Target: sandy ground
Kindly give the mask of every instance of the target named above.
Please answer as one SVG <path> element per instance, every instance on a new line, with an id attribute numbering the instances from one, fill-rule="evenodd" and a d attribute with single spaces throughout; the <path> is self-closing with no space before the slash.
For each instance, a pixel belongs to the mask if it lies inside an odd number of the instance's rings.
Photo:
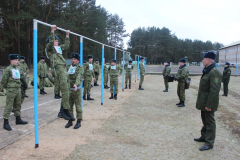
<path id="1" fill-rule="evenodd" d="M 0 151 L 0 155 L 1 159 L 15 159 L 19 160 L 24 159 L 103 159 L 215 159 L 239 159 L 240 155 L 239 151 L 240 149 L 240 117 L 239 98 L 231 94 L 227 97 L 220 97 L 220 102 L 219 111 L 216 112 L 217 130 L 217 134 L 214 149 L 207 151 L 201 153 L 198 149 L 204 144 L 192 141 L 194 137 L 199 137 L 202 125 L 199 111 L 195 108 L 198 86 L 200 77 L 191 77 L 192 81 L 191 88 L 186 91 L 186 107 L 180 109 L 175 105 L 178 101 L 176 90 L 177 82 L 170 83 L 170 89 L 168 93 L 163 93 L 164 86 L 162 76 L 147 75 L 144 84 L 145 91 L 138 91 L 138 83 L 133 82 L 132 89 L 128 89 L 123 92 L 120 89 L 118 100 L 109 100 L 109 93 L 104 94 L 104 105 L 100 105 L 99 101 L 100 97 L 95 100 L 84 105 L 84 120 L 80 129 L 75 130 L 72 127 L 68 129 L 63 128 L 67 121 L 58 119 L 40 129 L 39 133 L 40 147 L 37 149 L 34 148 L 34 133 L 30 134 L 5 148 Z M 237 82 L 232 86 L 237 86 L 239 79 L 234 77 L 230 80 Z M 236 87 L 236 92 L 240 90 Z"/>

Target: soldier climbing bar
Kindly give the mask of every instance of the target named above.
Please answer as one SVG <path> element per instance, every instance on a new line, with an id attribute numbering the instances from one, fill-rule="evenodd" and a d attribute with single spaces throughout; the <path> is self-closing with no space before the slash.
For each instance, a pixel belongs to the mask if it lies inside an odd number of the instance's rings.
<path id="1" fill-rule="evenodd" d="M 37 79 L 37 74 L 38 76 L 37 69 L 37 61 L 38 53 L 37 49 L 38 39 L 38 23 L 46 26 L 53 27 L 55 27 L 52 25 L 35 19 L 33 21 L 33 58 L 34 66 L 33 64 L 34 74 L 34 79 Z M 35 132 L 35 148 L 38 148 L 39 146 L 39 141 L 38 122 L 38 92 L 37 94 L 38 88 L 37 81 L 34 81 L 34 114 Z M 76 33 L 72 32 L 69 33 L 71 34 L 80 37 L 80 63 L 82 66 L 83 62 L 83 38 L 99 44 L 103 46 L 103 47 L 106 46 L 115 49 L 115 52 L 114 57 L 116 60 L 116 54 L 117 50 L 124 52 L 126 52 L 125 51 L 112 46 L 107 45 L 92 39 Z M 101 104 L 103 104 L 103 75 L 102 77 L 102 81 L 101 88 L 102 86 L 101 99 Z M 81 108 L 83 108 L 82 99 L 82 81 L 81 84 Z M 102 62 L 104 62 L 104 47 L 102 50 Z M 68 31 L 62 28 L 58 27 L 57 29 L 62 31 L 64 32 L 68 32 Z M 104 72 L 104 67 L 102 67 L 102 75 Z M 127 52 L 125 53 L 129 53 L 129 54 L 131 53 Z"/>

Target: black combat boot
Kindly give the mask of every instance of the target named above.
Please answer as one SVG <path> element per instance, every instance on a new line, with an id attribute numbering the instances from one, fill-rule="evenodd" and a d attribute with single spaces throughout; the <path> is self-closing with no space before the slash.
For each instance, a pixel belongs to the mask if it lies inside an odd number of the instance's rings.
<path id="1" fill-rule="evenodd" d="M 139 90 L 143 90 L 145 89 L 140 86 L 142 85 L 139 85 Z"/>
<path id="2" fill-rule="evenodd" d="M 23 121 L 20 116 L 16 116 L 16 125 L 24 125 L 29 123 L 27 121 Z"/>
<path id="3" fill-rule="evenodd" d="M 58 97 L 62 98 L 62 95 L 61 97 L 59 92 L 58 94 Z"/>
<path id="4" fill-rule="evenodd" d="M 78 119 L 76 125 L 75 124 L 74 129 L 77 129 L 81 127 L 81 119 Z"/>
<path id="5" fill-rule="evenodd" d="M 94 98 L 91 98 L 90 95 L 87 95 L 87 100 L 94 100 Z"/>
<path id="6" fill-rule="evenodd" d="M 184 101 L 180 101 L 182 102 L 177 106 L 180 107 L 184 107 L 185 105 Z"/>
<path id="7" fill-rule="evenodd" d="M 42 89 L 40 89 L 40 94 L 43 95 L 44 95 L 44 93 Z"/>
<path id="8" fill-rule="evenodd" d="M 71 122 L 72 121 L 75 121 L 75 119 L 71 113 L 70 113 L 68 109 L 65 109 L 63 108 L 64 113 L 69 117 L 70 117 Z"/>
<path id="9" fill-rule="evenodd" d="M 58 117 L 61 118 L 62 118 L 66 120 L 70 120 L 70 117 L 69 117 L 64 113 L 63 108 L 61 105 L 60 110 L 58 114 Z"/>
<path id="10" fill-rule="evenodd" d="M 94 83 L 94 86 L 100 86 L 96 83 Z"/>
<path id="11" fill-rule="evenodd" d="M 44 94 L 48 94 L 44 91 L 44 89 L 43 87 L 42 91 Z"/>
<path id="12" fill-rule="evenodd" d="M 86 95 L 83 95 L 83 100 L 86 100 Z"/>
<path id="13" fill-rule="evenodd" d="M 108 85 L 107 88 L 110 88 Z"/>
<path id="14" fill-rule="evenodd" d="M 68 128 L 73 125 L 72 121 L 70 119 L 67 124 L 66 123 L 65 128 Z"/>
<path id="15" fill-rule="evenodd" d="M 181 100 L 180 102 L 175 105 L 180 105 L 181 104 Z"/>
<path id="16" fill-rule="evenodd" d="M 117 100 L 117 94 L 114 95 L 115 100 Z"/>
<path id="17" fill-rule="evenodd" d="M 108 99 L 113 99 L 113 93 L 111 93 L 111 97 Z"/>
<path id="18" fill-rule="evenodd" d="M 57 95 L 59 94 L 55 94 L 55 98 L 54 96 L 55 99 L 59 99 L 61 98 Z"/>
<path id="19" fill-rule="evenodd" d="M 168 92 L 168 89 L 164 89 L 166 90 L 163 90 L 163 92 Z"/>
<path id="20" fill-rule="evenodd" d="M 108 89 L 107 85 L 104 85 L 104 89 Z"/>
<path id="21" fill-rule="evenodd" d="M 4 121 L 3 128 L 8 131 L 11 131 L 12 129 L 9 124 L 9 123 L 8 119 L 4 119 Z"/>
<path id="22" fill-rule="evenodd" d="M 28 97 L 25 93 L 25 98 L 29 98 Z"/>
<path id="23" fill-rule="evenodd" d="M 131 89 L 131 85 L 129 85 L 129 89 Z"/>
<path id="24" fill-rule="evenodd" d="M 127 84 L 126 87 L 123 89 L 127 89 Z"/>

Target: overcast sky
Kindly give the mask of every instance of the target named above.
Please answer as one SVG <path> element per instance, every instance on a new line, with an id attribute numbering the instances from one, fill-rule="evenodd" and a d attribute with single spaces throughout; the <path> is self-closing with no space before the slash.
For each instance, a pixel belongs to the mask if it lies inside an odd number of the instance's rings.
<path id="1" fill-rule="evenodd" d="M 113 14 L 117 13 L 123 20 L 126 26 L 127 33 L 131 34 L 133 30 L 139 27 L 144 27 L 153 26 L 161 28 L 166 27 L 170 29 L 177 37 L 183 39 L 188 38 L 193 40 L 198 39 L 204 41 L 210 40 L 213 42 L 219 42 L 225 45 L 229 44 L 236 41 L 240 41 L 240 0 L 96 0 L 96 4 L 100 5 Z M 126 43 L 129 38 L 124 40 Z M 128 46 L 125 43 L 125 47 Z"/>

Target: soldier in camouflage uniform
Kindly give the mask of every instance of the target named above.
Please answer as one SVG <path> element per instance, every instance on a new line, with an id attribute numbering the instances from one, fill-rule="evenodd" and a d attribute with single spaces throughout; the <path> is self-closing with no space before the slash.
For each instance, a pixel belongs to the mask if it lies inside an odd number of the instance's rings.
<path id="1" fill-rule="evenodd" d="M 177 74 L 175 78 L 175 81 L 176 79 L 178 81 L 178 85 L 177 92 L 180 102 L 175 105 L 178 105 L 178 107 L 184 107 L 185 105 L 185 83 L 188 79 L 189 73 L 188 69 L 185 63 L 186 63 L 186 59 L 180 59 L 180 66 Z"/>
<path id="2" fill-rule="evenodd" d="M 126 85 L 125 89 L 127 89 L 127 85 L 129 80 L 129 89 L 131 89 L 131 86 L 132 72 L 133 69 L 132 60 L 129 60 L 129 63 L 126 63 L 124 66 L 125 72 L 126 70 L 125 77 L 125 85 Z"/>
<path id="3" fill-rule="evenodd" d="M 1 84 L 3 88 L 6 88 L 6 104 L 3 115 L 4 121 L 3 127 L 4 129 L 9 131 L 13 129 L 10 127 L 8 119 L 9 119 L 12 107 L 14 107 L 14 114 L 16 118 L 16 125 L 24 125 L 28 123 L 28 122 L 22 120 L 20 110 L 21 112 L 21 82 L 23 83 L 25 88 L 27 88 L 27 85 L 24 77 L 23 74 L 20 74 L 20 68 L 18 67 L 19 61 L 19 55 L 17 54 L 10 54 L 9 56 L 10 64 L 11 62 L 10 66 L 5 69 L 3 73 L 3 78 L 2 76 Z"/>
<path id="4" fill-rule="evenodd" d="M 109 76 L 108 77 L 109 71 L 109 62 L 107 59 L 104 66 L 104 88 L 106 89 L 111 88 L 106 84 L 108 84 L 108 80 Z"/>
<path id="5" fill-rule="evenodd" d="M 168 80 L 168 75 L 170 75 L 171 71 L 170 65 L 170 61 L 166 61 L 165 63 L 165 67 L 163 71 L 163 75 L 165 87 L 165 91 L 164 89 L 163 92 L 168 92 L 169 85 Z"/>
<path id="6" fill-rule="evenodd" d="M 49 57 L 51 65 L 54 70 L 59 81 L 60 90 L 62 94 L 62 98 L 63 110 L 65 114 L 73 120 L 76 119 L 71 114 L 69 111 L 69 97 L 68 78 L 68 73 L 66 67 L 66 63 L 62 53 L 63 50 L 67 50 L 69 47 L 70 42 L 69 37 L 70 30 L 69 32 L 69 29 L 66 33 L 66 35 L 65 44 L 63 44 L 59 46 L 58 38 L 54 33 L 54 32 L 57 28 L 57 26 L 56 25 L 52 25 L 55 26 L 51 28 L 51 33 L 49 37 L 47 38 L 46 43 L 47 41 L 46 48 L 46 55 Z"/>
<path id="7" fill-rule="evenodd" d="M 90 97 L 91 86 L 92 78 L 94 78 L 94 82 L 96 81 L 95 76 L 93 69 L 92 60 L 93 62 L 93 57 L 92 55 L 88 55 L 87 57 L 88 61 L 83 67 L 84 67 L 84 87 L 83 100 L 86 100 L 86 93 L 87 95 L 87 100 L 94 100 L 94 99 Z"/>
<path id="8" fill-rule="evenodd" d="M 99 86 L 97 83 L 99 76 L 100 70 L 99 59 L 95 59 L 95 61 L 93 65 L 95 77 L 96 81 L 94 82 L 94 86 Z"/>
<path id="9" fill-rule="evenodd" d="M 83 66 L 88 62 L 85 60 L 83 60 Z M 84 88 L 84 84 L 83 82 L 83 86 Z"/>
<path id="10" fill-rule="evenodd" d="M 19 65 L 21 69 L 26 80 L 28 86 L 28 84 L 27 77 L 29 73 L 29 69 L 25 61 L 25 57 L 24 56 L 20 56 L 20 58 Z M 29 97 L 25 94 L 25 90 L 24 92 L 24 95 L 23 96 L 27 98 Z"/>
<path id="11" fill-rule="evenodd" d="M 227 98 L 228 94 L 228 86 L 230 79 L 231 74 L 230 63 L 226 62 L 225 65 L 224 72 L 223 70 L 223 75 L 222 79 L 223 85 L 224 94 L 221 96 L 226 96 Z"/>
<path id="12" fill-rule="evenodd" d="M 204 55 L 202 62 L 205 67 L 203 70 L 203 73 L 200 82 L 197 99 L 196 106 L 197 109 L 201 111 L 201 117 L 203 125 L 202 129 L 201 130 L 201 137 L 199 138 L 194 138 L 194 141 L 199 142 L 203 142 L 205 143 L 201 148 L 200 146 L 199 150 L 202 151 L 208 150 L 213 148 L 216 135 L 216 124 L 214 116 L 215 112 L 218 108 L 219 102 L 219 94 L 221 87 L 222 77 L 221 73 L 217 67 L 215 62 L 216 58 L 216 54 L 213 52 L 206 52 Z"/>
<path id="13" fill-rule="evenodd" d="M 72 61 L 72 65 L 69 65 L 68 67 L 68 71 L 70 83 L 69 88 L 70 86 L 70 97 L 69 101 L 70 105 L 70 112 L 73 116 L 73 106 L 75 103 L 76 111 L 76 115 L 77 113 L 76 119 L 77 117 L 77 122 L 75 126 L 74 125 L 74 129 L 77 129 L 81 127 L 82 116 L 81 101 L 81 82 L 83 78 L 84 71 L 82 66 L 80 65 L 79 60 L 80 62 L 80 57 L 78 53 L 72 53 L 71 55 Z M 69 120 L 65 127 L 66 128 L 68 128 L 73 125 L 72 122 L 72 120 Z"/>
<path id="14" fill-rule="evenodd" d="M 55 96 L 54 97 L 55 99 L 59 99 L 63 97 L 60 96 L 60 88 L 59 84 L 60 86 L 58 76 L 55 75 L 55 72 L 53 68 L 51 71 L 51 73 L 54 78 L 54 92 Z"/>
<path id="15" fill-rule="evenodd" d="M 144 61 L 144 57 L 142 57 L 140 58 L 141 62 L 139 64 L 140 73 L 140 77 L 139 90 L 144 90 L 144 88 L 142 88 L 142 85 L 144 80 L 145 70 Z"/>
<path id="16" fill-rule="evenodd" d="M 108 99 L 113 99 L 114 97 L 116 101 L 117 100 L 118 88 L 118 77 L 122 74 L 122 70 L 123 70 L 121 66 L 120 68 L 120 66 L 116 64 L 116 60 L 113 59 L 110 67 L 109 67 L 110 83 L 110 87 L 111 97 Z M 115 88 L 115 95 L 114 92 L 114 86 Z"/>
<path id="17" fill-rule="evenodd" d="M 40 94 L 42 95 L 47 94 L 44 90 L 45 84 L 45 78 L 47 78 L 47 64 L 45 62 L 45 57 L 43 56 L 41 56 L 41 58 L 38 64 L 38 75 L 39 79 L 40 83 L 39 81 Z"/>

